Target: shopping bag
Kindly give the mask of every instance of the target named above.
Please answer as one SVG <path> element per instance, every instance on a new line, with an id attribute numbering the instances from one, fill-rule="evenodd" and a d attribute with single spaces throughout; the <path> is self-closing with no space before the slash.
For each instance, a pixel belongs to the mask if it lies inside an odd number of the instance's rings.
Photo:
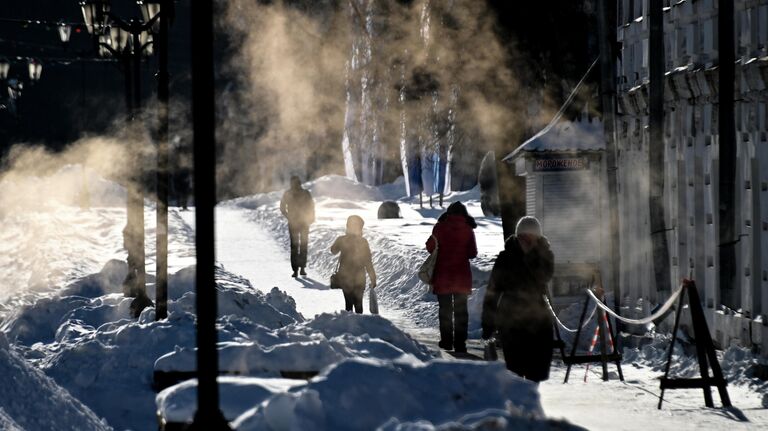
<path id="1" fill-rule="evenodd" d="M 375 291 L 375 288 L 369 288 L 369 309 L 371 314 L 379 314 L 377 295 Z"/>
<path id="2" fill-rule="evenodd" d="M 340 282 L 340 278 L 341 278 L 339 273 L 340 265 L 340 259 L 339 257 L 339 261 L 337 264 L 336 270 L 331 276 L 329 285 L 330 289 L 341 289 L 342 287 Z"/>
<path id="3" fill-rule="evenodd" d="M 489 361 L 494 361 L 498 360 L 498 356 L 496 342 L 497 341 L 493 338 L 484 341 L 484 360 Z"/>
<path id="4" fill-rule="evenodd" d="M 437 238 L 433 235 L 430 237 L 433 238 L 435 243 L 435 247 L 433 251 L 426 259 L 422 264 L 419 270 L 418 275 L 421 281 L 428 285 L 431 285 L 434 275 L 434 270 L 437 258 L 438 250 L 438 245 Z"/>
<path id="5" fill-rule="evenodd" d="M 331 275 L 330 280 L 330 288 L 333 289 L 341 289 L 341 285 L 339 281 L 340 277 L 338 273 L 335 273 Z"/>

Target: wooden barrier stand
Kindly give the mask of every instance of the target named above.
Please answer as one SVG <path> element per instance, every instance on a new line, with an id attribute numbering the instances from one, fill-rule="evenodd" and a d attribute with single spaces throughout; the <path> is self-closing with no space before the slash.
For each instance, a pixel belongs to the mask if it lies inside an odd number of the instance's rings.
<path id="1" fill-rule="evenodd" d="M 587 294 L 584 304 L 572 348 L 569 356 L 563 355 L 563 361 L 567 367 L 564 383 L 568 383 L 571 367 L 576 364 L 602 363 L 602 378 L 605 382 L 609 380 L 608 371 L 608 362 L 614 362 L 617 367 L 620 380 L 624 381 L 621 365 L 622 356 L 618 348 L 618 341 L 614 333 L 609 319 L 606 318 L 605 313 L 602 309 L 598 307 L 596 315 L 597 330 L 600 341 L 600 355 L 577 355 L 576 353 L 580 338 L 588 305 L 591 298 Z M 612 352 L 607 352 L 607 336 L 614 340 Z M 595 290 L 604 302 L 604 294 L 602 288 L 599 287 Z M 562 343 L 558 330 L 556 332 L 559 342 Z"/>
<path id="2" fill-rule="evenodd" d="M 727 383 L 723 376 L 722 370 L 716 356 L 714 345 L 706 321 L 697 289 L 693 280 L 683 280 L 683 289 L 680 295 L 667 360 L 664 377 L 662 377 L 660 383 L 661 394 L 658 406 L 661 410 L 665 389 L 686 389 L 699 388 L 703 390 L 706 407 L 714 407 L 711 391 L 712 386 L 717 386 L 723 407 L 730 407 L 731 403 L 726 387 Z M 691 316 L 700 371 L 700 378 L 669 378 L 674 346 L 677 339 L 677 334 L 686 291 L 688 293 Z M 708 376 L 710 367 L 712 371 L 712 377 Z"/>

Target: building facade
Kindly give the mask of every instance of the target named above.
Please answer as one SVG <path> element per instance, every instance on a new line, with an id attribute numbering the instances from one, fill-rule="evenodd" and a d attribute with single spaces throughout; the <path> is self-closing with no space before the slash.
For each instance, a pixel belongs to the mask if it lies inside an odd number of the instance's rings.
<path id="1" fill-rule="evenodd" d="M 733 344 L 762 347 L 763 354 L 767 356 L 768 326 L 768 113 L 768 0 L 735 0 L 736 86 L 735 100 L 737 163 L 735 195 L 736 205 L 737 265 L 735 286 L 719 286 L 718 274 L 718 0 L 666 0 L 664 11 L 664 50 L 666 71 L 664 97 L 665 179 L 664 202 L 672 286 L 678 286 L 682 278 L 693 278 L 699 288 L 715 342 L 723 348 Z M 663 301 L 670 292 L 657 291 L 654 284 L 649 215 L 648 117 L 649 17 L 648 0 L 617 0 L 617 38 L 621 48 L 617 69 L 619 114 L 617 118 L 619 202 L 621 241 L 621 284 L 627 313 L 647 314 L 652 306 Z M 723 290 L 733 289 L 728 305 L 723 303 Z"/>

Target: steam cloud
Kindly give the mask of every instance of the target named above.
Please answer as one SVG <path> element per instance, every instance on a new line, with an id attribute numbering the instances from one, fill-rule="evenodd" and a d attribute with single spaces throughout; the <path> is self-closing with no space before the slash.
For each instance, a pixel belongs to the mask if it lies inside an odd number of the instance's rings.
<path id="1" fill-rule="evenodd" d="M 376 130 L 354 138 L 362 143 L 379 138 L 384 144 L 377 155 L 391 163 L 395 177 L 400 164 L 399 146 L 401 115 L 414 119 L 407 127 L 417 129 L 430 113 L 452 117 L 460 136 L 457 140 L 456 154 L 467 153 L 477 169 L 483 152 L 495 149 L 500 156 L 515 146 L 530 127 L 531 112 L 537 123 L 545 123 L 554 111 L 548 98 L 524 84 L 530 76 L 514 75 L 512 65 L 524 60 L 501 42 L 495 30 L 496 18 L 483 1 L 471 0 L 438 1 L 430 0 L 342 0 L 256 2 L 247 0 L 234 0 L 223 3 L 221 28 L 228 33 L 234 54 L 225 70 L 237 78 L 220 99 L 220 138 L 224 145 L 218 174 L 227 195 L 240 195 L 280 187 L 292 173 L 309 176 L 344 172 L 341 145 L 349 99 L 369 98 L 370 111 L 353 119 L 352 127 Z"/>

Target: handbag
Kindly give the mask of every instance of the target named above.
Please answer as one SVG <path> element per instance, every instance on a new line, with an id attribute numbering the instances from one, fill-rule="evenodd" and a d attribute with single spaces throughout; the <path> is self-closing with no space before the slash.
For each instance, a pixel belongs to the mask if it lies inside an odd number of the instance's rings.
<path id="1" fill-rule="evenodd" d="M 329 285 L 330 289 L 341 289 L 342 287 L 340 282 L 341 278 L 339 273 L 340 263 L 340 258 L 339 256 L 339 261 L 337 264 L 336 271 L 331 275 L 330 279 L 330 283 Z"/>
<path id="2" fill-rule="evenodd" d="M 435 243 L 435 247 L 433 251 L 426 259 L 422 264 L 419 269 L 418 274 L 420 280 L 426 284 L 432 285 L 432 281 L 434 276 L 434 270 L 437 258 L 438 250 L 438 245 L 437 238 L 433 235 L 430 237 L 433 238 Z"/>
<path id="3" fill-rule="evenodd" d="M 379 314 L 377 295 L 375 291 L 375 288 L 369 288 L 369 309 L 371 314 Z"/>
<path id="4" fill-rule="evenodd" d="M 498 356 L 496 342 L 495 338 L 491 338 L 484 341 L 484 360 L 489 361 L 498 361 Z"/>

